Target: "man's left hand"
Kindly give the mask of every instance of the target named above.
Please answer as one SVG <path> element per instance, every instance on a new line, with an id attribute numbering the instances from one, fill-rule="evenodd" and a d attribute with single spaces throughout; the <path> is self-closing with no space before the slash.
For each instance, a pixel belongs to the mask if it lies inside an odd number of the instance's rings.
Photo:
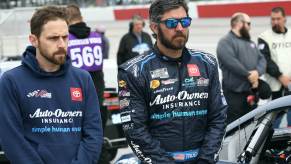
<path id="1" fill-rule="evenodd" d="M 253 70 L 249 71 L 250 75 L 248 77 L 249 82 L 253 84 L 254 83 L 257 81 L 258 81 L 259 77 L 259 74 L 257 70 Z"/>

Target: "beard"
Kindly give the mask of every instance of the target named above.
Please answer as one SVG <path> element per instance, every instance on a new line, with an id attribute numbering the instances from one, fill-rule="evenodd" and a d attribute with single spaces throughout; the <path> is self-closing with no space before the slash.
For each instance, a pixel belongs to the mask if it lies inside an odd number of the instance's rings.
<path id="1" fill-rule="evenodd" d="M 240 32 L 242 38 L 249 40 L 251 39 L 249 31 L 244 25 L 240 30 L 239 32 Z"/>
<path id="2" fill-rule="evenodd" d="M 273 25 L 272 28 L 273 31 L 277 33 L 281 33 L 282 32 L 280 26 L 278 25 Z"/>
<path id="3" fill-rule="evenodd" d="M 55 52 L 51 54 L 49 54 L 47 50 L 41 46 L 40 42 L 39 45 L 39 49 L 41 57 L 42 56 L 48 61 L 56 65 L 63 65 L 65 63 L 66 59 L 66 53 L 67 53 L 66 49 L 62 48 L 59 48 L 58 51 Z"/>
<path id="4" fill-rule="evenodd" d="M 186 43 L 187 43 L 189 34 L 186 35 L 181 32 L 182 31 L 178 31 L 177 30 L 176 35 L 173 36 L 171 40 L 166 38 L 165 35 L 159 25 L 158 27 L 158 38 L 163 45 L 167 48 L 175 50 L 180 50 L 184 48 Z"/>

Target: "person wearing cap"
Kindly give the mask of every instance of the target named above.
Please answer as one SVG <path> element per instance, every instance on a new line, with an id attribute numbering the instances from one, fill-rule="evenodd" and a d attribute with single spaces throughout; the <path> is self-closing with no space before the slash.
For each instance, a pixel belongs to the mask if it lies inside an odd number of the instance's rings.
<path id="1" fill-rule="evenodd" d="M 130 59 L 134 57 L 142 54 L 147 52 L 151 50 L 153 46 L 151 37 L 148 33 L 143 31 L 143 29 L 145 25 L 145 23 L 142 17 L 138 15 L 134 15 L 131 20 L 129 24 L 129 32 L 127 33 L 121 38 L 117 54 L 117 64 L 120 65 Z"/>
<path id="2" fill-rule="evenodd" d="M 123 129 L 129 145 L 135 154 L 141 161 L 141 163 L 154 164 L 214 164 L 216 159 L 225 130 L 225 125 L 227 105 L 221 91 L 218 70 L 218 65 L 215 56 L 201 51 L 192 50 L 186 47 L 189 36 L 189 32 L 192 19 L 189 15 L 187 3 L 182 0 L 154 0 L 151 5 L 149 10 L 150 22 L 150 27 L 156 40 L 154 47 L 151 51 L 143 55 L 138 56 L 119 66 L 118 74 L 119 84 L 119 96 L 121 112 L 120 114 Z"/>
<path id="3" fill-rule="evenodd" d="M 219 42 L 217 48 L 217 55 L 219 63 L 222 73 L 222 86 L 225 97 L 228 104 L 229 108 L 227 115 L 227 123 L 230 123 L 250 111 L 251 107 L 248 103 L 248 96 L 252 94 L 252 90 L 257 90 L 259 83 L 259 77 L 265 73 L 266 65 L 266 61 L 263 55 L 259 51 L 255 43 L 251 39 L 249 31 L 251 27 L 251 22 L 250 18 L 247 14 L 243 13 L 235 13 L 231 18 L 231 29 Z"/>

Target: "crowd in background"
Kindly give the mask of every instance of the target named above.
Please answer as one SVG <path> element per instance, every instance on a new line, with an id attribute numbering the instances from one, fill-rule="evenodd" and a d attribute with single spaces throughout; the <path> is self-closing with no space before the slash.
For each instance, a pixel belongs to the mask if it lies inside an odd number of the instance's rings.
<path id="1" fill-rule="evenodd" d="M 108 6 L 123 5 L 127 5 L 146 4 L 150 4 L 152 0 L 1 0 L 0 3 L 0 8 L 3 9 L 8 9 L 16 7 L 31 7 L 35 6 L 52 5 L 66 5 L 71 3 L 78 4 L 78 5 L 83 7 L 96 6 Z M 210 0 L 186 0 L 189 1 L 212 1 Z"/>

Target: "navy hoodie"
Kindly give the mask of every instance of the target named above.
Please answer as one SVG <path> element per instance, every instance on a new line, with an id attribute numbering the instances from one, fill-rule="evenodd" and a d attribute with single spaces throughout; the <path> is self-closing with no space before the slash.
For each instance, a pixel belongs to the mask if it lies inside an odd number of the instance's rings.
<path id="1" fill-rule="evenodd" d="M 22 65 L 4 73 L 0 80 L 0 136 L 2 141 L 1 145 L 9 160 L 14 164 L 92 164 L 94 160 L 98 160 L 103 140 L 99 107 L 98 100 L 92 80 L 88 73 L 78 68 L 72 67 L 68 57 L 65 64 L 58 71 L 51 73 L 46 72 L 41 69 L 38 64 L 35 55 L 36 51 L 35 48 L 30 46 L 26 50 L 23 55 Z"/>

